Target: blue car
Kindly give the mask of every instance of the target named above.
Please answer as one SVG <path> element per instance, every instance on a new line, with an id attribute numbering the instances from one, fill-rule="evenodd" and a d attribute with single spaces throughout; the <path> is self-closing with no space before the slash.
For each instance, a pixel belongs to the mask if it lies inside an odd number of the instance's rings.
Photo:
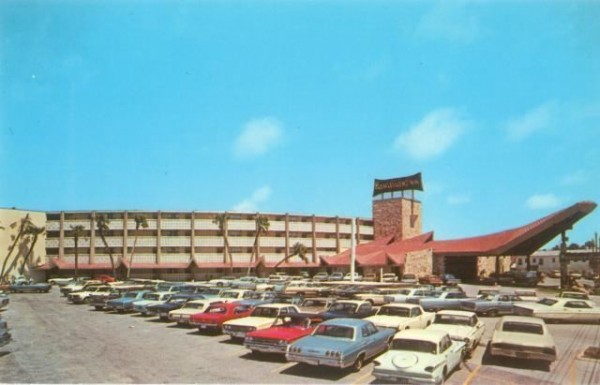
<path id="1" fill-rule="evenodd" d="M 133 302 L 143 299 L 143 295 L 153 291 L 147 290 L 142 290 L 140 291 L 132 291 L 124 293 L 121 297 L 107 301 L 106 305 L 106 309 L 111 310 L 115 310 L 119 312 L 129 311 L 133 310 Z"/>
<path id="2" fill-rule="evenodd" d="M 387 350 L 397 330 L 389 328 L 377 328 L 372 322 L 361 319 L 339 318 L 326 321 L 318 325 L 312 335 L 300 339 L 289 346 L 286 356 L 288 361 L 318 366 L 327 366 L 341 368 L 352 367 L 356 372 L 362 368 L 365 361 L 387 351 Z"/>

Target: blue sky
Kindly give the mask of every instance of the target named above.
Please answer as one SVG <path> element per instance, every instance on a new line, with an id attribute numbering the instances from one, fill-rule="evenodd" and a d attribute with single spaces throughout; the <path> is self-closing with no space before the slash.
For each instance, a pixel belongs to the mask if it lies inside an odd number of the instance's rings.
<path id="1" fill-rule="evenodd" d="M 42 210 L 172 210 L 274 212 L 370 217 L 373 180 L 423 173 L 425 191 L 416 195 L 424 204 L 424 231 L 434 230 L 438 239 L 472 236 L 517 227 L 585 199 L 600 202 L 600 49 L 600 3 L 589 1 L 513 2 L 458 1 L 454 2 L 402 1 L 116 1 L 2 1 L 0 7 L 0 206 Z M 582 244 L 600 229 L 600 212 L 594 212 L 576 225 L 570 239 Z"/>

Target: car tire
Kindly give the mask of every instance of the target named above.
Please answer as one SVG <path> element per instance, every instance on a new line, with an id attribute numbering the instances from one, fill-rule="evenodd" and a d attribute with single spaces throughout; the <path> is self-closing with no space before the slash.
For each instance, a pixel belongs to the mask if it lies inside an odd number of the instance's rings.
<path id="1" fill-rule="evenodd" d="M 361 353 L 357 358 L 353 364 L 352 367 L 353 371 L 358 372 L 361 370 L 364 364 L 364 353 Z"/>

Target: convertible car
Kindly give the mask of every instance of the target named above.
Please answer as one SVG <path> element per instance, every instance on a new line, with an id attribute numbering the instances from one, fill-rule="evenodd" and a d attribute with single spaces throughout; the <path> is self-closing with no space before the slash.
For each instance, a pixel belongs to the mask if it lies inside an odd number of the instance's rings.
<path id="1" fill-rule="evenodd" d="M 395 335 L 389 351 L 374 361 L 373 375 L 379 380 L 388 381 L 396 383 L 425 384 L 442 384 L 449 373 L 459 366 L 462 359 L 465 343 L 460 341 L 453 341 L 447 332 L 439 330 L 404 330 Z"/>
<path id="2" fill-rule="evenodd" d="M 372 322 L 360 319 L 338 318 L 326 321 L 318 325 L 312 335 L 300 339 L 289 346 L 286 356 L 287 360 L 293 362 L 305 363 L 311 365 L 327 366 L 341 368 L 352 367 L 356 372 L 362 368 L 365 361 L 387 350 L 395 332 L 395 329 L 383 328 L 377 328 Z"/>

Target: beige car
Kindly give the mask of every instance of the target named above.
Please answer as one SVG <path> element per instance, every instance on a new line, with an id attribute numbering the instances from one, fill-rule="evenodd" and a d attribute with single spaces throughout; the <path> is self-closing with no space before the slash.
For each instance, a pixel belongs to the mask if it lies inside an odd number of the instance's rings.
<path id="1" fill-rule="evenodd" d="M 412 304 L 388 304 L 381 307 L 375 315 L 365 318 L 365 320 L 371 321 L 378 327 L 384 327 L 397 329 L 398 331 L 408 329 L 424 329 L 434 321 L 435 313 L 423 311 L 420 305 Z"/>
<path id="2" fill-rule="evenodd" d="M 504 316 L 497 323 L 489 345 L 489 354 L 493 357 L 507 357 L 530 360 L 539 360 L 546 361 L 548 366 L 557 359 L 558 354 L 555 342 L 545 323 L 542 319 L 532 317 L 514 316 Z"/>
<path id="3" fill-rule="evenodd" d="M 189 325 L 191 316 L 194 314 L 204 313 L 211 305 L 226 302 L 221 298 L 214 298 L 210 299 L 203 299 L 188 301 L 182 308 L 170 311 L 168 315 L 169 320 L 177 322 L 178 325 Z"/>

